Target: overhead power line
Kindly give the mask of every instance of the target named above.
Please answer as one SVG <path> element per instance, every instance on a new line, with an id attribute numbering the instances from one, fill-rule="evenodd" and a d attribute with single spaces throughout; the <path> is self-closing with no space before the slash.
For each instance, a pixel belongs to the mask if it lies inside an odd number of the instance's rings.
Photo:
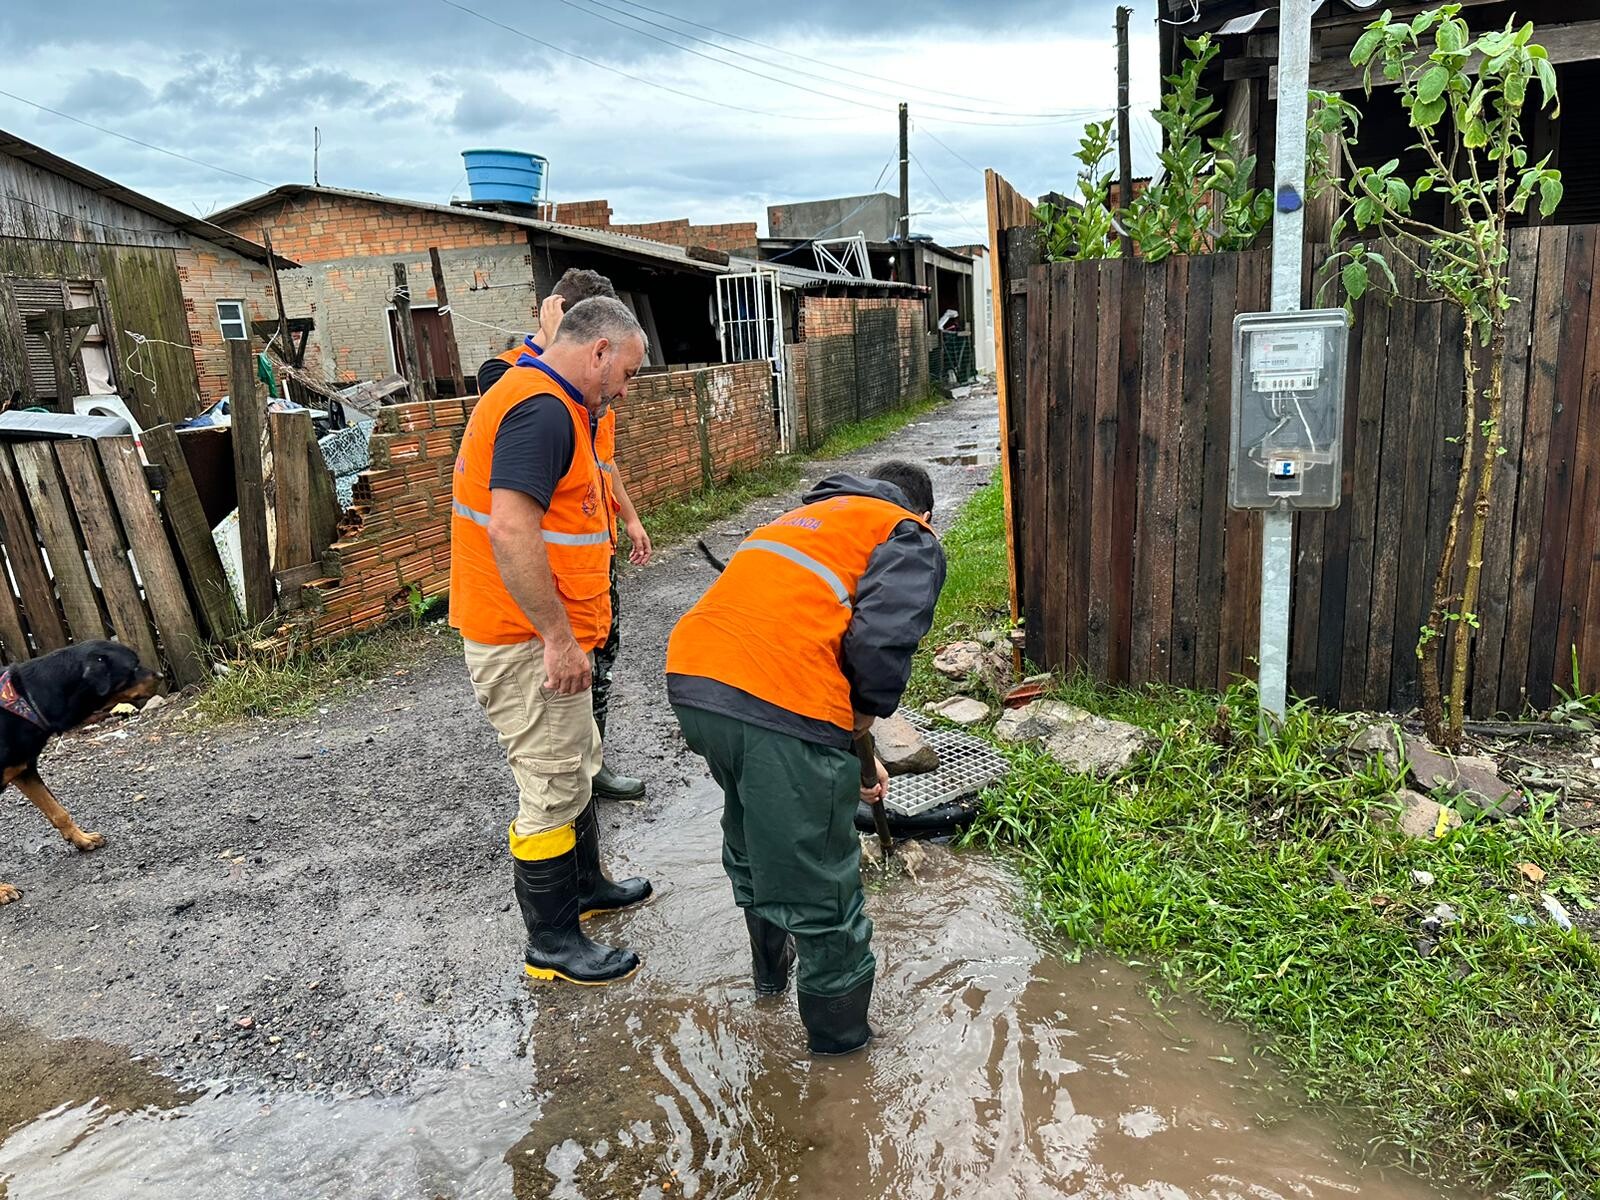
<path id="1" fill-rule="evenodd" d="M 71 122 L 175 159 L 260 185 L 270 189 L 274 185 L 262 179 L 183 154 L 80 118 L 5 90 L 0 90 L 0 95 Z"/>
<path id="2" fill-rule="evenodd" d="M 593 7 L 587 7 L 576 0 L 556 0 L 563 6 L 654 42 L 741 73 L 828 100 L 878 112 L 883 110 L 884 104 L 817 88 L 706 53 L 691 47 L 594 10 L 598 8 L 617 13 L 622 11 L 592 0 Z M 990 127 L 1012 124 L 1022 127 L 1059 123 L 1073 118 L 1065 114 L 1041 114 L 1049 119 L 1038 121 L 977 121 L 954 117 L 941 118 L 949 122 Z M 694 37 L 626 13 L 627 20 L 648 24 L 683 38 Z M 701 39 L 694 39 L 727 53 L 740 53 Z M 1011 117 L 1018 114 L 996 113 L 1000 117 Z M 840 81 L 826 80 L 837 87 Z M 780 70 L 792 70 L 776 64 Z"/>
<path id="3" fill-rule="evenodd" d="M 839 65 L 702 23 L 632 0 L 618 0 L 629 7 L 638 9 L 745 44 L 754 46 L 839 72 L 861 75 L 856 69 Z M 999 103 L 989 98 L 972 96 L 882 76 L 865 76 L 905 91 L 915 91 L 983 104 Z"/>
<path id="4" fill-rule="evenodd" d="M 928 90 L 912 85 L 897 85 L 896 91 L 886 91 L 849 80 L 841 80 L 809 71 L 805 71 L 771 59 L 738 51 L 718 43 L 627 12 L 601 0 L 586 0 L 593 7 L 615 13 L 628 19 L 678 37 L 686 38 L 721 51 L 726 54 L 732 54 L 783 71 L 813 79 L 835 87 L 843 86 L 852 87 L 865 93 L 878 95 L 894 101 L 903 99 L 908 86 L 913 90 Z M 1058 111 L 1034 112 L 1002 110 L 955 105 L 935 100 L 919 100 L 918 103 L 959 112 L 1005 118 L 1058 118 L 1069 115 Z M 833 67 L 836 71 L 853 75 L 856 80 L 865 79 L 894 84 L 893 80 L 884 80 L 846 67 Z M 712 27 L 700 26 L 696 23 L 673 17 L 681 23 L 708 29 Z M 569 0 L 559 0 L 571 7 L 578 7 Z M 642 5 L 633 5 L 646 11 L 657 12 Z M 634 28 L 625 24 L 622 28 L 629 29 Z M 669 41 L 667 45 L 679 45 Z M 776 81 L 787 83 L 786 79 Z M 770 80 L 771 76 L 761 76 Z"/>
<path id="5" fill-rule="evenodd" d="M 455 0 L 439 0 L 439 2 L 540 47 L 562 54 L 602 70 L 673 95 L 722 108 L 757 116 L 802 121 L 832 121 L 838 118 L 827 116 L 767 111 L 734 104 L 680 89 L 629 72 L 525 32 Z"/>

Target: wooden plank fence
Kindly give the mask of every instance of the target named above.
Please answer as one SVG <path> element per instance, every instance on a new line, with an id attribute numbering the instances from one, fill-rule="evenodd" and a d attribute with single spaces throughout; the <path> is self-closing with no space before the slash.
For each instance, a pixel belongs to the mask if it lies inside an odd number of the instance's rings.
<path id="1" fill-rule="evenodd" d="M 996 222 L 1003 447 L 1017 603 L 1033 661 L 1119 683 L 1156 681 L 1208 689 L 1254 674 L 1259 624 L 1260 518 L 1226 507 L 1233 314 L 1268 308 L 1269 250 L 1185 258 L 1040 265 L 1036 231 Z M 1448 306 L 1367 299 L 1356 309 L 1347 379 L 1343 503 L 1336 511 L 1297 515 L 1291 674 L 1293 692 L 1348 709 L 1405 709 L 1418 701 L 1415 642 L 1431 599 L 1460 457 L 1463 414 L 1459 317 Z M 1479 716 L 1550 704 L 1571 680 L 1575 652 L 1586 688 L 1600 686 L 1600 303 L 1590 304 L 1591 282 L 1600 262 L 1600 227 L 1519 229 L 1512 242 L 1514 307 L 1505 358 L 1505 439 L 1485 546 L 1480 629 L 1474 638 L 1470 707 Z M 1015 215 L 1021 206 L 997 176 L 990 181 L 991 209 Z M 1309 253 L 1305 303 L 1339 303 L 1313 295 L 1312 275 L 1328 252 Z M 1401 294 L 1421 294 L 1421 282 L 1401 272 Z"/>
<path id="2" fill-rule="evenodd" d="M 7 570 L 0 572 L 0 652 L 6 662 L 20 661 L 73 642 L 113 637 L 137 649 L 143 662 L 160 668 L 180 687 L 208 678 L 204 636 L 223 637 L 236 631 L 227 621 L 195 615 L 204 611 L 188 585 L 194 574 L 178 565 L 170 521 L 151 487 L 140 453 L 130 436 L 92 440 L 32 441 L 0 445 L 0 546 Z M 190 548 L 216 580 L 223 578 L 220 558 L 208 535 L 206 548 Z M 184 468 L 175 483 L 194 488 Z"/>

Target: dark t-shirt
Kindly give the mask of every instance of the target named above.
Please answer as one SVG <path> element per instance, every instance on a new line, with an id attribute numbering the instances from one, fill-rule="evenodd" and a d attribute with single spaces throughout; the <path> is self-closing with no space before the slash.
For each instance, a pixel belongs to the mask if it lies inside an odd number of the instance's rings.
<path id="1" fill-rule="evenodd" d="M 576 450 L 576 441 L 572 420 L 563 402 L 557 396 L 544 394 L 521 401 L 502 417 L 496 434 L 489 487 L 516 490 L 533 498 L 546 510 L 561 478 L 570 470 Z"/>

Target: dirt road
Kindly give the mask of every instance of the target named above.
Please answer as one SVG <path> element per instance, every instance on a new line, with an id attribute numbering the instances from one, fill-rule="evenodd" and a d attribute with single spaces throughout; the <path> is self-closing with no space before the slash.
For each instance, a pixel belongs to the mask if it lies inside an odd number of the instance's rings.
<path id="1" fill-rule="evenodd" d="M 169 711 L 63 744 L 45 771 L 84 825 L 109 835 L 105 850 L 78 857 L 8 792 L 0 807 L 0 871 L 27 895 L 0 913 L 0 1195 L 152 1197 L 758 1197 L 1255 1196 L 1421 1198 L 1437 1191 L 1363 1167 L 1339 1150 L 1340 1132 L 1303 1114 L 1273 1070 L 1252 1059 L 1247 1038 L 1182 1007 L 1155 1011 L 1139 973 L 1111 963 L 1071 964 L 1024 932 L 1007 873 L 980 855 L 942 855 L 921 887 L 904 882 L 871 895 L 881 973 L 875 1016 L 884 1036 L 870 1054 L 827 1064 L 807 1057 L 790 999 L 757 1003 L 748 980 L 748 951 L 718 863 L 718 798 L 679 741 L 664 699 L 663 657 L 670 624 L 712 578 L 693 548 L 677 548 L 624 579 L 625 640 L 613 720 L 614 765 L 650 780 L 648 802 L 603 810 L 615 867 L 652 875 L 659 898 L 598 928 L 641 952 L 646 968 L 630 984 L 598 991 L 529 986 L 520 974 L 521 923 L 512 903 L 504 833 L 514 799 L 499 749 L 472 701 L 453 637 L 427 632 L 414 662 L 330 701 L 313 721 L 263 721 L 199 735 Z M 842 466 L 860 467 L 889 453 L 929 462 L 995 446 L 993 398 L 954 402 Z M 987 466 L 935 463 L 939 524 L 987 477 Z M 722 546 L 794 498 L 763 502 L 707 535 Z"/>

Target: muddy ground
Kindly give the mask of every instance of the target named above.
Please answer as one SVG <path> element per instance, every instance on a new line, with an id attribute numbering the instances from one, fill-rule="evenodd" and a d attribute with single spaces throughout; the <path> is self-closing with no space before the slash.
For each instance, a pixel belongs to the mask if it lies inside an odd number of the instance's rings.
<path id="1" fill-rule="evenodd" d="M 517 975 L 522 923 L 512 904 L 504 831 L 516 801 L 503 756 L 472 698 L 454 635 L 437 626 L 419 639 L 417 659 L 327 702 L 312 720 L 263 720 L 206 732 L 192 732 L 177 707 L 59 743 L 48 754 L 42 771 L 83 827 L 107 834 L 107 848 L 86 856 L 72 852 L 13 790 L 0 795 L 0 877 L 24 889 L 24 900 L 0 910 L 0 985 L 6 1011 L 46 1035 L 88 1037 L 129 1047 L 182 1078 L 378 1094 L 404 1090 L 420 1068 L 453 1064 L 492 1018 L 518 1020 L 528 992 Z M 704 775 L 683 746 L 664 696 L 665 643 L 673 622 L 710 583 L 711 571 L 690 543 L 667 549 L 647 568 L 623 567 L 624 642 L 616 677 L 608 757 L 615 768 L 645 778 L 658 797 Z M 988 476 L 988 467 L 933 462 L 959 447 L 992 450 L 997 435 L 993 394 L 978 394 L 945 406 L 868 451 L 808 470 L 808 480 L 837 469 L 861 469 L 890 454 L 929 463 L 938 492 L 936 524 L 947 520 Z M 630 848 L 638 870 L 651 870 L 657 839 L 671 837 L 648 802 L 602 810 L 614 844 Z M 725 553 L 748 528 L 796 503 L 798 493 L 772 498 L 707 531 L 707 542 Z"/>
<path id="2" fill-rule="evenodd" d="M 0 800 L 0 872 L 27 891 L 0 918 L 0 1200 L 254 1200 L 676 1199 L 983 1200 L 1070 1196 L 1108 1200 L 1424 1200 L 1440 1190 L 1361 1160 L 1362 1131 L 1313 1113 L 1243 1033 L 1157 991 L 1139 968 L 1073 957 L 1030 932 L 1011 874 L 988 856 L 935 851 L 919 882 L 877 882 L 868 890 L 879 968 L 873 1015 L 880 1036 L 868 1053 L 824 1061 L 807 1055 L 792 996 L 758 1000 L 750 983 L 747 941 L 719 864 L 719 795 L 678 739 L 664 697 L 663 658 L 669 626 L 712 578 L 692 546 L 624 576 L 625 636 L 611 742 L 615 765 L 650 780 L 646 803 L 602 809 L 614 868 L 651 874 L 658 894 L 648 906 L 594 922 L 593 933 L 637 948 L 645 968 L 628 983 L 599 990 L 527 983 L 504 839 L 515 798 L 498 747 L 470 697 L 455 638 L 438 627 L 418 633 L 412 659 L 327 701 L 313 720 L 259 721 L 201 734 L 173 706 L 69 740 L 52 753 L 44 770 L 84 825 L 107 833 L 109 845 L 90 856 L 70 852 L 28 806 Z M 840 466 L 859 468 L 888 453 L 931 462 L 944 525 L 989 469 L 963 460 L 996 444 L 992 394 L 954 402 Z M 763 501 L 707 535 L 720 550 L 795 499 Z"/>

